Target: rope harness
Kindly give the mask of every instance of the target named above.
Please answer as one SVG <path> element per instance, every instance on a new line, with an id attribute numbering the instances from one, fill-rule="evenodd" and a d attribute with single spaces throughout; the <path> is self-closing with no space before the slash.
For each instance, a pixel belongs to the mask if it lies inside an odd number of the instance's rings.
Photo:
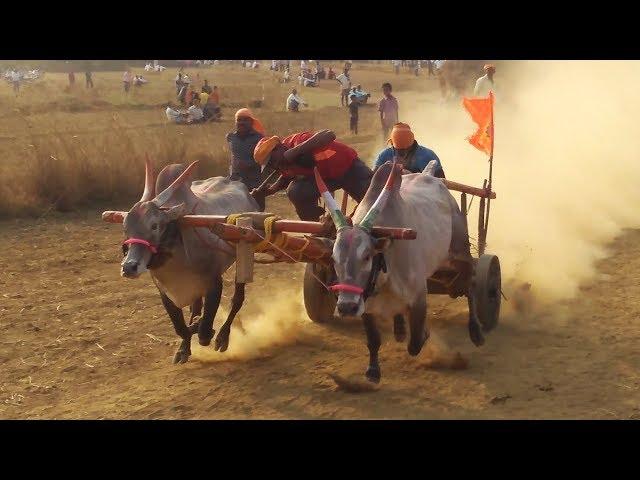
<path id="1" fill-rule="evenodd" d="M 254 247 L 254 251 L 257 253 L 267 252 L 269 245 L 282 254 L 287 257 L 295 263 L 301 262 L 303 254 L 310 244 L 310 240 L 305 237 L 305 243 L 300 249 L 290 252 L 299 256 L 295 259 L 290 253 L 285 250 L 289 242 L 290 236 L 284 233 L 276 233 L 273 239 L 273 225 L 280 217 L 273 215 L 265 218 L 264 225 L 265 236 L 263 237 L 254 229 L 255 234 L 263 240 Z M 232 214 L 227 217 L 225 223 L 236 225 L 237 219 L 243 216 L 243 214 Z M 327 285 L 311 270 L 310 273 L 327 291 L 331 291 L 329 286 Z M 306 256 L 312 260 L 319 260 L 322 256 L 316 257 Z"/>
<path id="2" fill-rule="evenodd" d="M 368 280 L 367 287 L 363 293 L 363 300 L 366 301 L 370 297 L 375 295 L 374 291 L 378 277 L 381 271 L 385 273 L 387 272 L 387 267 L 384 255 L 381 251 L 375 255 L 372 260 L 372 270 L 370 276 Z"/>
<path id="3" fill-rule="evenodd" d="M 263 237 L 254 229 L 255 234 L 263 240 L 254 246 L 254 252 L 259 253 L 268 252 L 271 247 L 290 259 L 295 263 L 301 262 L 304 254 L 311 242 L 309 238 L 305 236 L 305 242 L 303 246 L 296 250 L 289 252 L 285 250 L 291 237 L 285 233 L 273 233 L 273 225 L 281 217 L 274 215 L 265 218 L 264 223 L 265 236 Z M 373 261 L 372 270 L 365 289 L 356 286 L 339 284 L 329 286 L 323 281 L 311 270 L 311 275 L 328 291 L 335 293 L 342 291 L 350 291 L 350 292 L 363 295 L 365 302 L 368 297 L 375 295 L 374 291 L 378 276 L 381 271 L 386 273 L 387 268 L 384 256 L 382 251 L 374 256 Z M 233 225 L 237 225 L 237 219 L 242 217 L 244 214 L 233 214 L 226 217 L 225 223 Z M 323 256 L 312 257 L 307 254 L 306 257 L 311 260 L 320 260 Z"/>
<path id="4" fill-rule="evenodd" d="M 323 255 L 313 257 L 305 253 L 312 242 L 305 236 L 303 245 L 299 249 L 288 252 L 287 249 L 291 236 L 283 232 L 273 233 L 273 227 L 275 222 L 282 218 L 276 215 L 269 215 L 264 220 L 264 237 L 254 229 L 254 233 L 262 240 L 254 246 L 254 253 L 270 253 L 273 248 L 295 263 L 302 263 L 304 255 L 310 260 L 320 260 Z M 365 299 L 373 294 L 377 278 L 381 270 L 386 272 L 386 265 L 383 254 L 380 253 L 374 257 L 372 271 L 366 289 L 350 285 L 338 284 L 329 286 L 324 282 L 311 270 L 311 274 L 326 290 L 331 292 L 348 291 L 359 294 L 363 294 Z M 128 238 L 123 243 L 123 247 L 133 244 L 140 244 L 150 250 L 154 257 L 159 251 L 159 247 L 141 238 Z M 200 236 L 195 227 L 194 232 L 199 240 L 208 248 L 230 254 L 217 246 L 213 245 Z M 225 223 L 237 226 L 237 220 L 246 215 L 239 213 L 226 216 Z M 195 203 L 192 213 L 194 213 L 199 202 Z M 229 242 L 224 242 L 232 248 Z"/>
<path id="5" fill-rule="evenodd" d="M 275 249 L 286 256 L 294 262 L 302 262 L 303 255 L 312 260 L 320 260 L 323 255 L 313 257 L 305 253 L 312 241 L 305 237 L 305 242 L 303 246 L 296 250 L 291 251 L 290 253 L 286 251 L 288 245 L 291 237 L 285 233 L 273 233 L 273 227 L 274 223 L 282 218 L 276 215 L 272 215 L 265 218 L 264 225 L 265 236 L 263 237 L 254 229 L 255 234 L 263 240 L 254 246 L 255 253 L 268 253 L 271 248 Z M 242 217 L 244 214 L 232 214 L 226 217 L 225 223 L 233 225 L 237 225 L 237 219 Z M 296 254 L 297 258 L 291 256 Z"/>

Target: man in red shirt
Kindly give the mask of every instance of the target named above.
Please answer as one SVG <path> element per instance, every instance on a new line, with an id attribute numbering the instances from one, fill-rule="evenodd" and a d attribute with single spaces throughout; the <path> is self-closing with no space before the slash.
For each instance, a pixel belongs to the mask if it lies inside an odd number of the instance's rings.
<path id="1" fill-rule="evenodd" d="M 343 189 L 358 202 L 362 200 L 369 186 L 372 175 L 372 170 L 359 159 L 356 151 L 342 142 L 336 141 L 335 132 L 323 130 L 316 133 L 306 132 L 297 133 L 281 139 L 277 137 L 266 137 L 260 140 L 254 149 L 254 159 L 263 168 L 273 168 L 281 174 L 278 180 L 264 191 L 251 190 L 254 196 L 269 196 L 287 187 L 287 196 L 293 204 L 300 219 L 308 221 L 317 221 L 324 211 L 317 205 L 320 195 L 315 182 L 313 169 L 317 166 L 320 174 L 330 190 Z"/>

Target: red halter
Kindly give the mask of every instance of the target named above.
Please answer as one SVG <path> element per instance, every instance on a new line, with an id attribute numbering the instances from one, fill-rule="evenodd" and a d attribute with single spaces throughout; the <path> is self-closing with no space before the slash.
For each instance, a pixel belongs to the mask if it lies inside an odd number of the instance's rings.
<path id="1" fill-rule="evenodd" d="M 348 284 L 336 284 L 328 287 L 330 291 L 336 292 L 335 291 L 341 292 L 339 291 L 341 291 L 358 294 L 361 295 L 364 291 L 365 290 L 357 286 Z"/>
<path id="2" fill-rule="evenodd" d="M 135 244 L 139 244 L 143 245 L 149 249 L 155 255 L 158 251 L 157 247 L 153 245 L 149 242 L 143 239 L 135 238 L 129 238 L 123 242 L 123 245 Z"/>

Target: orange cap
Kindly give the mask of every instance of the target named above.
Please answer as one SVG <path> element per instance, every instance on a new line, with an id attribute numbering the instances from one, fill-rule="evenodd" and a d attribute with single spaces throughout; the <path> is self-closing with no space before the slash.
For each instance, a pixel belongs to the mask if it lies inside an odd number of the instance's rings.
<path id="1" fill-rule="evenodd" d="M 394 148 L 399 149 L 406 149 L 410 147 L 414 144 L 415 139 L 414 135 L 409 125 L 404 123 L 398 123 L 394 125 L 391 134 L 391 138 L 387 141 L 392 144 Z"/>
<path id="2" fill-rule="evenodd" d="M 247 108 L 242 108 L 236 112 L 235 117 L 236 121 L 240 117 L 248 117 L 253 120 L 252 125 L 255 130 L 263 135 L 265 134 L 265 129 L 261 122 L 256 118 L 251 110 Z"/>
<path id="3" fill-rule="evenodd" d="M 280 142 L 280 138 L 276 136 L 270 137 L 263 137 L 257 144 L 254 150 L 254 158 L 257 163 L 262 166 L 266 165 L 268 159 L 270 155 L 273 150 Z"/>

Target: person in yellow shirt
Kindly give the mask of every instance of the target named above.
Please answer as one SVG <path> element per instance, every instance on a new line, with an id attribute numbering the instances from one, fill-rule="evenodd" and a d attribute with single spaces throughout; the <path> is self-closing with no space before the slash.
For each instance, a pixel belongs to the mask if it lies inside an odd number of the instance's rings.
<path id="1" fill-rule="evenodd" d="M 200 96 L 201 105 L 206 105 L 208 101 L 209 95 L 208 93 L 203 91 L 199 94 Z"/>

